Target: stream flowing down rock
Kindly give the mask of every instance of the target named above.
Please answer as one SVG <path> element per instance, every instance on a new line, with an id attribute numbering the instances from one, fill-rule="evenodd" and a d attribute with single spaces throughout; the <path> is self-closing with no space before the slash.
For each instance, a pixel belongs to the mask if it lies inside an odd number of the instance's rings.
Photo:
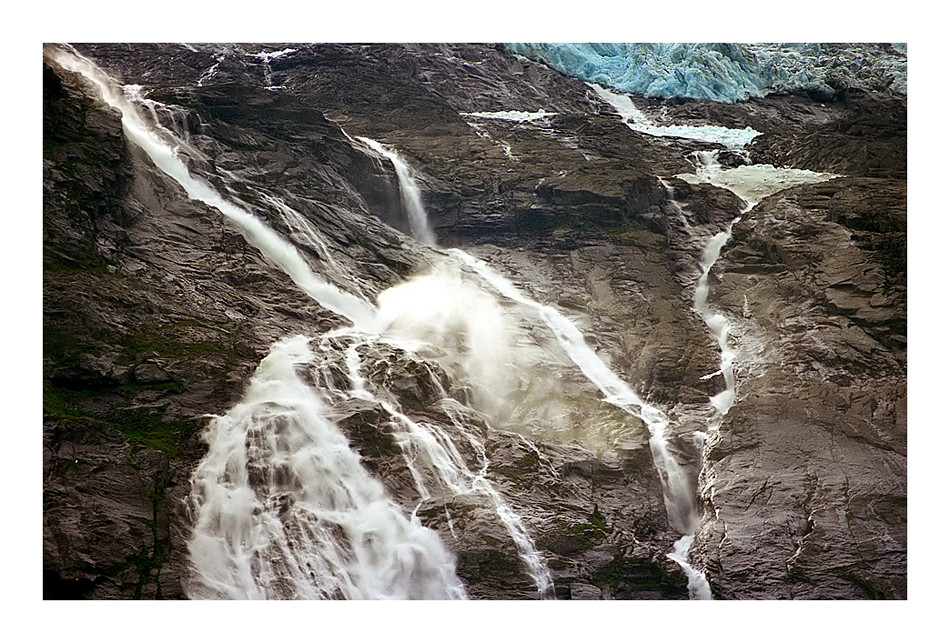
<path id="1" fill-rule="evenodd" d="M 623 95 L 494 44 L 116 44 L 43 47 L 43 593 L 49 599 L 312 598 L 629 599 L 747 598 L 907 598 L 906 87 L 854 69 L 852 50 L 821 49 L 821 86 L 786 84 L 733 103 Z M 625 403 L 579 363 L 581 345 L 631 395 Z M 716 48 L 757 71 L 778 53 Z M 905 53 L 889 47 L 887 74 Z M 835 55 L 851 72 L 834 75 Z"/>

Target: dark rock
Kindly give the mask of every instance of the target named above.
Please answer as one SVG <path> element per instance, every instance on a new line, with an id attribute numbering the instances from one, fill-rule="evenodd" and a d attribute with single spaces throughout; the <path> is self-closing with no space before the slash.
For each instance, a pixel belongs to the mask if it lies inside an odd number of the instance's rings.
<path id="1" fill-rule="evenodd" d="M 788 190 L 765 200 L 739 222 L 712 279 L 714 305 L 735 321 L 740 383 L 737 403 L 702 453 L 695 442 L 709 415 L 708 397 L 722 391 L 718 348 L 691 307 L 702 241 L 689 233 L 671 196 L 692 213 L 695 228 L 713 235 L 739 214 L 741 202 L 726 190 L 668 178 L 692 170 L 689 154 L 717 146 L 634 133 L 581 82 L 510 54 L 504 47 L 476 45 L 307 45 L 267 63 L 251 54 L 285 45 L 105 45 L 80 47 L 121 82 L 143 85 L 151 97 L 172 107 L 155 115 L 197 149 L 190 168 L 292 240 L 317 273 L 369 298 L 441 258 L 409 240 L 394 170 L 348 138 L 367 135 L 397 149 L 416 171 L 441 245 L 461 245 L 484 258 L 539 302 L 557 306 L 581 328 L 591 345 L 634 389 L 672 413 L 670 449 L 701 486 L 705 518 L 690 559 L 707 572 L 717 598 L 904 598 L 906 583 L 906 97 L 827 84 L 804 96 L 774 95 L 731 105 L 635 99 L 673 121 L 755 128 L 763 133 L 745 154 L 721 152 L 725 166 L 763 162 L 847 175 L 830 182 Z M 215 210 L 192 200 L 124 138 L 118 113 L 94 99 L 78 77 L 47 63 L 44 77 L 44 594 L 49 598 L 180 598 L 187 567 L 189 474 L 205 450 L 199 437 L 207 415 L 224 412 L 241 397 L 247 380 L 273 341 L 294 334 L 315 335 L 345 322 L 310 300 Z M 524 333 L 551 354 L 527 381 L 542 392 L 500 420 L 461 410 L 458 417 L 486 448 L 459 447 L 469 471 L 481 471 L 518 517 L 551 571 L 556 598 L 687 598 L 686 577 L 666 555 L 679 535 L 670 530 L 644 425 L 601 399 L 539 326 Z M 335 419 L 369 470 L 400 505 L 438 533 L 456 556 L 458 575 L 475 598 L 539 598 L 537 587 L 488 495 L 437 489 L 423 501 L 399 443 L 400 421 L 381 401 L 351 400 L 334 404 Z M 366 379 L 406 418 L 454 431 L 440 396 L 447 390 L 463 409 L 472 394 L 432 357 L 374 347 L 360 353 Z M 341 345 L 328 340 L 335 367 L 307 376 L 325 392 L 348 388 Z M 465 112 L 543 109 L 556 115 L 524 123 L 473 118 Z M 296 210 L 325 243 L 314 244 L 281 214 L 281 203 Z M 570 414 L 546 414 L 552 400 L 570 403 Z"/>
<path id="2" fill-rule="evenodd" d="M 760 204 L 735 226 L 733 239 L 722 258 L 722 275 L 716 290 L 716 305 L 738 320 L 746 307 L 752 314 L 738 325 L 736 339 L 740 352 L 739 396 L 717 436 L 707 444 L 702 478 L 707 520 L 698 541 L 715 595 L 727 598 L 904 598 L 906 594 L 906 280 L 904 248 L 906 211 L 902 181 L 850 178 L 789 190 Z M 867 229 L 861 236 L 850 230 Z"/>

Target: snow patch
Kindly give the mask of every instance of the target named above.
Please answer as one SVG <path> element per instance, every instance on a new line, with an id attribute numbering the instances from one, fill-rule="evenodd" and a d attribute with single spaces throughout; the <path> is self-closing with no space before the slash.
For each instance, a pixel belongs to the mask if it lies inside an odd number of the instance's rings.
<path id="1" fill-rule="evenodd" d="M 598 96 L 613 107 L 632 130 L 653 136 L 666 137 L 676 137 L 712 143 L 719 143 L 733 149 L 741 148 L 748 144 L 761 133 L 750 127 L 735 129 L 710 125 L 698 126 L 680 125 L 662 126 L 654 123 L 641 111 L 633 103 L 629 96 L 613 92 L 593 83 L 588 83 Z"/>
<path id="2" fill-rule="evenodd" d="M 730 190 L 747 203 L 747 210 L 752 208 L 766 197 L 791 187 L 804 184 L 823 182 L 837 177 L 838 175 L 791 168 L 777 168 L 769 164 L 745 165 L 733 168 L 723 168 L 716 159 L 717 151 L 696 152 L 690 155 L 697 164 L 697 171 L 693 174 L 681 174 L 675 175 L 690 184 L 707 183 Z"/>
<path id="3" fill-rule="evenodd" d="M 494 119 L 521 122 L 531 121 L 557 115 L 556 113 L 546 112 L 543 108 L 536 112 L 514 111 L 485 112 L 463 113 L 460 115 L 467 117 Z"/>

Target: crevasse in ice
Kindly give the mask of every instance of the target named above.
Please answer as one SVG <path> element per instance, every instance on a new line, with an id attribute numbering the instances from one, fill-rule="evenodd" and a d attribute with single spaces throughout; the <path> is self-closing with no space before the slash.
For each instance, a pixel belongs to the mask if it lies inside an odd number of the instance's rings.
<path id="1" fill-rule="evenodd" d="M 611 86 L 626 92 L 661 98 L 686 98 L 710 100 L 729 103 L 777 90 L 806 90 L 829 96 L 834 94 L 833 86 L 860 87 L 906 93 L 906 48 L 889 44 L 714 44 L 692 43 L 508 43 L 513 52 L 544 61 L 561 71 L 587 81 Z M 840 72 L 841 68 L 849 70 L 844 77 Z M 831 69 L 838 69 L 832 77 Z"/>

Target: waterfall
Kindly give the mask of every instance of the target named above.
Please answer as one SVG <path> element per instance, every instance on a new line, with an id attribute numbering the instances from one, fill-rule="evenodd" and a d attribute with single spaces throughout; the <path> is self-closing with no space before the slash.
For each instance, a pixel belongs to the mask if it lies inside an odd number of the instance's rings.
<path id="1" fill-rule="evenodd" d="M 562 314 L 552 307 L 541 304 L 522 294 L 512 283 L 481 260 L 460 249 L 455 248 L 446 251 L 479 276 L 502 295 L 535 311 L 551 331 L 555 339 L 571 360 L 581 371 L 604 395 L 605 400 L 644 422 L 650 434 L 649 442 L 654 463 L 661 481 L 664 501 L 671 527 L 684 536 L 677 542 L 671 557 L 683 567 L 688 575 L 691 598 L 712 598 L 704 575 L 690 566 L 684 556 L 700 523 L 695 490 L 683 468 L 670 453 L 666 435 L 669 419 L 663 411 L 647 403 L 599 358 L 587 344 L 577 327 Z M 398 173 L 402 194 L 418 194 L 419 190 L 408 169 Z M 372 147 L 375 141 L 361 139 Z M 425 222 L 425 210 L 421 209 L 421 219 Z M 394 152 L 383 152 L 395 156 Z M 538 577 L 532 571 L 537 583 Z"/>
<path id="2" fill-rule="evenodd" d="M 703 251 L 700 263 L 701 275 L 697 282 L 694 298 L 694 308 L 700 315 L 719 346 L 721 358 L 720 369 L 726 384 L 726 389 L 710 399 L 719 416 L 717 424 L 721 424 L 722 419 L 734 403 L 735 398 L 736 382 L 733 364 L 736 354 L 729 344 L 730 328 L 726 317 L 712 309 L 708 304 L 709 288 L 708 280 L 711 268 L 718 259 L 724 246 L 731 237 L 733 225 L 738 222 L 738 218 L 731 221 L 725 230 L 712 236 Z"/>
<path id="3" fill-rule="evenodd" d="M 446 282 L 443 277 L 431 275 L 417 278 L 381 293 L 379 300 L 381 311 L 380 317 L 388 333 L 393 333 L 400 338 L 434 342 L 461 362 L 461 371 L 475 387 L 476 400 L 484 405 L 494 403 L 497 397 L 494 392 L 506 359 L 506 332 L 500 313 L 485 294 L 458 281 Z M 466 469 L 461 461 L 456 458 L 452 467 L 440 467 L 460 473 L 464 482 L 444 480 L 455 493 L 478 493 L 488 498 L 506 528 L 541 595 L 548 596 L 553 592 L 553 581 L 544 560 L 520 520 L 485 477 L 489 463 L 485 458 L 481 471 L 476 474 Z M 390 159 L 396 168 L 403 204 L 407 209 L 414 238 L 429 245 L 436 244 L 421 197 L 421 192 L 409 168 L 399 156 L 372 139 L 356 137 L 372 149 Z M 410 436 L 417 436 L 419 426 L 387 405 L 383 405 L 410 430 Z M 357 386 L 361 380 L 351 367 L 351 375 L 358 394 L 366 396 L 371 394 Z M 483 453 L 483 446 L 475 440 L 474 448 Z M 429 459 L 445 461 L 445 457 Z M 459 341 L 464 341 L 465 346 L 459 347 Z"/>
<path id="4" fill-rule="evenodd" d="M 241 401 L 224 415 L 212 419 L 205 437 L 210 449 L 193 476 L 190 505 L 196 520 L 189 547 L 193 571 L 187 594 L 195 598 L 465 598 L 465 590 L 454 574 L 454 561 L 434 531 L 424 528 L 414 516 L 407 518 L 363 467 L 331 417 L 331 410 L 315 389 L 300 378 L 297 369 L 308 368 L 315 372 L 328 368 L 307 345 L 318 340 L 295 336 L 275 344 L 260 365 Z M 159 124 L 155 110 L 167 107 L 142 97 L 138 86 L 121 91 L 107 74 L 79 54 L 53 49 L 49 56 L 64 68 L 84 75 L 105 102 L 120 111 L 125 136 L 143 150 L 158 168 L 184 188 L 188 197 L 213 207 L 238 226 L 247 240 L 318 303 L 350 320 L 354 327 L 334 333 L 363 333 L 369 342 L 379 341 L 383 323 L 375 307 L 316 276 L 296 249 L 243 206 L 226 199 L 207 182 L 191 173 L 177 151 L 199 152 Z M 486 499 L 507 531 L 543 596 L 553 591 L 550 573 L 522 523 L 486 478 L 487 458 L 476 473 L 467 468 L 449 436 L 436 425 L 415 422 L 360 384 L 358 364 L 352 367 L 353 389 L 337 392 L 325 381 L 327 392 L 380 404 L 404 429 L 407 464 L 415 477 L 424 474 L 450 494 L 477 493 Z M 414 232 L 426 243 L 434 243 L 419 191 L 399 157 L 382 150 L 394 162 Z M 305 241 L 321 251 L 329 269 L 346 276 L 308 221 L 276 196 L 261 195 Z M 484 455 L 484 447 L 455 419 L 454 426 Z M 142 104 L 156 119 L 149 123 L 135 104 Z M 429 498 L 432 489 L 420 483 L 420 497 Z M 452 404 L 443 390 L 443 404 Z"/>
<path id="5" fill-rule="evenodd" d="M 459 249 L 451 249 L 451 253 L 507 298 L 533 309 L 537 312 L 571 360 L 582 372 L 605 396 L 605 400 L 642 420 L 651 434 L 650 445 L 656 467 L 663 483 L 664 499 L 671 524 L 677 531 L 686 531 L 695 521 L 696 509 L 692 491 L 685 473 L 669 452 L 666 439 L 666 431 L 669 421 L 665 413 L 642 400 L 620 377 L 609 368 L 585 342 L 582 335 L 573 323 L 552 307 L 540 304 L 522 294 L 513 284 L 482 261 Z"/>
<path id="6" fill-rule="evenodd" d="M 480 496 L 486 500 L 504 525 L 541 596 L 550 596 L 553 592 L 553 583 L 550 572 L 519 517 L 492 486 L 486 477 L 489 464 L 482 442 L 468 430 L 453 412 L 455 402 L 442 388 L 437 378 L 431 377 L 430 384 L 440 392 L 442 409 L 452 420 L 457 434 L 466 438 L 469 446 L 478 455 L 479 467 L 475 472 L 471 470 L 449 435 L 436 424 L 416 422 L 397 409 L 395 400 L 387 400 L 383 391 L 369 391 L 367 382 L 361 375 L 362 364 L 357 349 L 360 343 L 358 337 L 347 348 L 347 362 L 352 394 L 356 397 L 381 405 L 394 421 L 398 440 L 410 448 L 404 448 L 406 462 L 423 500 L 439 495 L 460 496 Z M 401 345 L 397 338 L 395 345 Z"/>
<path id="7" fill-rule="evenodd" d="M 427 218 L 419 187 L 412 175 L 409 167 L 398 154 L 372 139 L 361 137 L 356 138 L 375 152 L 391 161 L 397 174 L 402 202 L 408 216 L 411 234 L 415 239 L 430 246 L 436 246 L 436 239 Z"/>
<path id="8" fill-rule="evenodd" d="M 506 297 L 536 310 L 570 358 L 584 374 L 604 395 L 606 401 L 641 419 L 647 427 L 651 437 L 649 442 L 654 463 L 661 481 L 665 506 L 671 527 L 684 536 L 676 542 L 671 558 L 681 565 L 688 577 L 690 598 L 711 599 L 711 593 L 704 575 L 690 566 L 685 557 L 693 539 L 693 535 L 700 523 L 695 491 L 686 472 L 669 451 L 666 432 L 670 420 L 663 411 L 645 402 L 603 362 L 585 342 L 581 333 L 567 318 L 553 308 L 535 302 L 518 291 L 513 284 L 483 262 L 463 251 L 456 249 L 451 251 L 465 264 L 469 266 Z"/>
<path id="9" fill-rule="evenodd" d="M 726 387 L 719 393 L 709 398 L 712 413 L 703 436 L 704 440 L 719 430 L 727 414 L 735 403 L 737 383 L 734 364 L 737 353 L 730 341 L 731 326 L 727 317 L 710 306 L 708 300 L 710 292 L 709 277 L 711 270 L 731 236 L 734 225 L 763 198 L 788 187 L 801 184 L 828 180 L 832 175 L 808 171 L 774 167 L 770 165 L 747 165 L 726 169 L 719 163 L 719 151 L 698 151 L 689 155 L 696 167 L 695 175 L 677 175 L 692 184 L 705 183 L 730 190 L 744 202 L 739 216 L 729 222 L 724 230 L 712 235 L 703 246 L 699 262 L 700 274 L 694 291 L 693 306 L 716 341 L 720 352 L 720 368 L 717 374 L 722 374 Z M 688 565 L 688 552 L 694 538 L 695 526 L 676 544 L 669 557 L 679 563 L 690 578 L 689 592 L 693 598 L 711 598 L 711 592 L 704 575 L 698 573 Z M 666 188 L 674 208 L 691 234 L 695 234 L 687 219 L 683 205 L 672 199 L 672 187 L 661 181 Z"/>
<path id="10" fill-rule="evenodd" d="M 707 435 L 716 432 L 735 400 L 736 384 L 734 364 L 736 353 L 729 340 L 731 329 L 726 317 L 709 306 L 709 275 L 723 248 L 731 237 L 734 225 L 764 198 L 792 186 L 825 181 L 836 177 L 831 174 L 787 168 L 777 168 L 771 165 L 741 165 L 734 168 L 724 169 L 719 161 L 719 151 L 697 151 L 688 156 L 695 162 L 696 170 L 695 175 L 683 174 L 677 176 L 693 184 L 706 183 L 729 190 L 745 202 L 739 216 L 729 222 L 726 229 L 710 237 L 703 250 L 699 261 L 700 273 L 694 295 L 694 307 L 717 342 L 721 354 L 720 372 L 724 378 L 727 387 L 709 400 L 716 413 L 710 424 Z M 682 211 L 682 206 L 674 201 L 674 205 Z"/>
<path id="11" fill-rule="evenodd" d="M 209 182 L 189 171 L 182 153 L 201 158 L 187 139 L 159 125 L 158 110 L 172 109 L 142 96 L 139 87 L 120 88 L 103 72 L 79 54 L 54 49 L 49 56 L 60 65 L 85 77 L 105 102 L 121 113 L 124 134 L 191 198 L 215 209 L 238 227 L 248 241 L 314 300 L 353 324 L 315 339 L 299 336 L 276 342 L 257 370 L 240 402 L 224 414 L 211 419 L 205 438 L 210 449 L 194 473 L 190 505 L 196 523 L 189 545 L 193 573 L 187 593 L 195 598 L 465 598 L 465 589 L 455 575 L 454 559 L 435 532 L 423 526 L 413 510 L 408 516 L 364 467 L 335 422 L 335 402 L 361 400 L 387 414 L 415 487 L 417 505 L 439 497 L 478 496 L 496 513 L 542 597 L 552 595 L 552 576 L 523 523 L 487 479 L 488 462 L 482 440 L 465 427 L 452 399 L 433 375 L 430 383 L 439 393 L 438 407 L 451 422 L 452 435 L 437 423 L 408 417 L 390 391 L 367 380 L 358 348 L 390 345 L 412 353 L 421 341 L 438 347 L 449 372 L 453 364 L 473 388 L 476 406 L 492 403 L 506 356 L 506 329 L 485 290 L 448 284 L 457 301 L 431 297 L 438 280 L 433 274 L 398 285 L 380 294 L 377 307 L 317 276 L 295 246 L 269 227 L 239 200 L 222 196 Z M 646 402 L 589 347 L 577 327 L 556 309 L 531 299 L 483 261 L 457 248 L 447 254 L 499 294 L 537 313 L 570 360 L 603 395 L 604 400 L 644 422 L 670 525 L 683 535 L 670 555 L 687 572 L 692 597 L 709 598 L 705 577 L 687 564 L 687 553 L 700 520 L 694 487 L 668 448 L 666 412 Z M 730 234 L 731 226 L 712 238 L 704 251 L 694 305 L 721 345 L 727 390 L 711 400 L 722 418 L 734 400 L 735 385 L 726 319 L 708 308 L 708 274 Z M 433 248 L 436 242 L 413 171 L 397 153 L 368 138 L 359 139 L 370 150 L 393 163 L 412 236 Z M 343 282 L 352 276 L 334 260 L 318 231 L 279 197 L 260 193 L 305 243 L 320 253 L 327 271 Z M 698 180 L 719 180 L 725 173 L 712 156 L 699 156 Z M 321 374 L 345 362 L 348 387 L 343 390 Z M 625 119 L 656 129 L 641 114 L 630 112 Z M 479 454 L 474 465 L 460 454 L 459 439 L 467 452 Z M 346 342 L 342 358 L 329 339 Z"/>
<path id="12" fill-rule="evenodd" d="M 178 155 L 177 148 L 191 147 L 168 130 L 147 121 L 133 103 L 115 85 L 111 78 L 90 61 L 75 52 L 52 49 L 50 53 L 51 58 L 66 69 L 80 74 L 92 84 L 101 99 L 121 113 L 123 130 L 127 138 L 144 151 L 157 167 L 181 186 L 190 199 L 202 202 L 219 211 L 239 228 L 249 243 L 260 250 L 265 257 L 287 274 L 298 287 L 323 306 L 367 330 L 375 330 L 376 316 L 373 307 L 358 297 L 343 291 L 316 276 L 296 248 L 245 208 L 221 196 L 208 182 L 191 174 L 184 162 Z"/>
<path id="13" fill-rule="evenodd" d="M 187 592 L 191 598 L 260 598 L 437 599 L 464 598 L 466 592 L 454 574 L 454 562 L 434 531 L 424 528 L 415 517 L 406 518 L 377 481 L 369 475 L 337 426 L 328 419 L 328 411 L 315 390 L 299 377 L 298 367 L 317 368 L 306 337 L 295 337 L 276 343 L 259 366 L 242 401 L 224 415 L 213 419 L 207 431 L 209 451 L 194 473 L 190 502 L 197 516 L 189 547 L 194 573 Z"/>
<path id="14" fill-rule="evenodd" d="M 258 59 L 262 62 L 265 89 L 276 89 L 282 86 L 274 86 L 272 76 L 271 61 L 280 57 L 297 52 L 298 50 L 289 48 L 274 52 L 269 52 L 247 53 L 244 55 Z"/>

